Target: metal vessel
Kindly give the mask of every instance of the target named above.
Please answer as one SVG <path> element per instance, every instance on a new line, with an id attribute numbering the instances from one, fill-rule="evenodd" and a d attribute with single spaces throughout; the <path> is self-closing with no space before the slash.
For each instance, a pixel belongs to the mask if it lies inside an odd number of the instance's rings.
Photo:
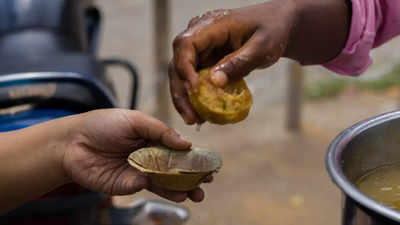
<path id="1" fill-rule="evenodd" d="M 354 184 L 361 176 L 378 167 L 386 165 L 400 162 L 400 111 L 396 111 L 378 116 L 356 124 L 344 131 L 335 138 L 329 147 L 329 150 L 326 157 L 326 163 L 328 171 L 332 179 L 342 191 L 343 195 L 343 212 L 342 225 L 385 225 L 400 224 L 400 212 L 394 210 L 373 200 L 362 193 L 356 188 Z"/>

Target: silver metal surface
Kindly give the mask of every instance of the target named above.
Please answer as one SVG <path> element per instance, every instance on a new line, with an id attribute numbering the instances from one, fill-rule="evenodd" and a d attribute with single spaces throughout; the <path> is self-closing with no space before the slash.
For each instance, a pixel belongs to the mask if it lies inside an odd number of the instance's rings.
<path id="1" fill-rule="evenodd" d="M 153 200 L 138 200 L 133 207 L 136 212 L 132 222 L 135 225 L 183 225 L 188 220 L 189 216 L 189 211 L 182 207 L 176 205 L 170 204 L 166 202 Z"/>
<path id="2" fill-rule="evenodd" d="M 381 225 L 400 224 L 400 213 L 371 199 L 359 191 L 353 184 L 363 175 L 376 168 L 381 166 L 400 162 L 400 111 L 396 111 L 379 116 L 359 123 L 340 133 L 331 144 L 326 159 L 326 163 L 328 171 L 332 179 L 342 191 L 344 195 L 343 214 L 343 225 Z"/>

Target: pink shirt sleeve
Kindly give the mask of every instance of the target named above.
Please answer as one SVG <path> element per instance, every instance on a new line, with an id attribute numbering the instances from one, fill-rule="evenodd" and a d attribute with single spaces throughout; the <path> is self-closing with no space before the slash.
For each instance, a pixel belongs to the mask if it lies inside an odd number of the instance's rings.
<path id="1" fill-rule="evenodd" d="M 371 58 L 369 54 L 372 49 L 381 45 L 400 34 L 400 0 L 352 0 L 352 17 L 350 33 L 346 45 L 341 54 L 331 61 L 323 65 L 324 66 L 329 69 L 340 74 L 354 76 L 359 75 L 368 69 L 372 62 Z"/>

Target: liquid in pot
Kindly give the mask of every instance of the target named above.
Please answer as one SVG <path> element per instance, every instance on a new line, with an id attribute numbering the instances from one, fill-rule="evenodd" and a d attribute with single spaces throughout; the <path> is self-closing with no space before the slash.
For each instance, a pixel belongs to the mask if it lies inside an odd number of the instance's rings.
<path id="1" fill-rule="evenodd" d="M 400 163 L 396 164 L 380 167 L 368 173 L 363 176 L 356 182 L 356 186 L 358 187 L 361 192 L 373 199 L 392 208 L 400 211 Z"/>

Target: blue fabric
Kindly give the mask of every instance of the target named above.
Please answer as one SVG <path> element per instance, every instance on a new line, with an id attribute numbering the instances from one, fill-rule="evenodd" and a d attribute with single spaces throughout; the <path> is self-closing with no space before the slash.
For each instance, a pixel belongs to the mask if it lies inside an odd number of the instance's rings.
<path id="1" fill-rule="evenodd" d="M 0 116 L 0 132 L 4 132 L 21 129 L 40 123 L 59 118 L 75 114 L 74 112 L 64 110 L 56 109 L 36 109 L 28 111 L 19 113 Z"/>

